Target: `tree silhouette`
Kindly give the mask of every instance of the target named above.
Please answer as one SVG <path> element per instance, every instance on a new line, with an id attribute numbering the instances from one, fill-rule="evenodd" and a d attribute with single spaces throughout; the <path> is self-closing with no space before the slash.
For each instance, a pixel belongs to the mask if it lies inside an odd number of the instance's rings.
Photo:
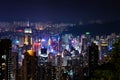
<path id="1" fill-rule="evenodd" d="M 117 72 L 114 73 L 114 77 L 118 79 L 116 80 L 120 80 L 120 39 L 118 39 L 114 45 L 113 43 L 113 49 L 111 53 L 111 58 L 110 62 L 115 65 L 114 70 L 115 71 Z"/>
<path id="2" fill-rule="evenodd" d="M 111 55 L 108 60 L 110 60 L 108 62 L 103 64 L 104 65 L 100 65 L 97 69 L 96 67 L 96 70 L 94 70 L 93 77 L 89 80 L 120 80 L 120 39 L 118 39 L 113 45 L 113 49 L 110 54 Z"/>

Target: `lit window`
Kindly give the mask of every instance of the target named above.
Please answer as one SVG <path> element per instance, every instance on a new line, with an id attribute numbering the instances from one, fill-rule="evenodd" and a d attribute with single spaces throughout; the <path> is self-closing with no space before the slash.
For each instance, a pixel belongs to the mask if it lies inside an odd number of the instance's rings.
<path id="1" fill-rule="evenodd" d="M 6 60 L 6 55 L 2 55 L 2 58 Z"/>

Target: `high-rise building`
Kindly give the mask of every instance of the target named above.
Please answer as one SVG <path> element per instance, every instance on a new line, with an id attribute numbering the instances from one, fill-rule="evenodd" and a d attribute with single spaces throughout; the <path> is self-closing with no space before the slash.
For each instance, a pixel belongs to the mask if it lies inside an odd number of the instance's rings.
<path id="1" fill-rule="evenodd" d="M 28 20 L 26 28 L 24 30 L 25 35 L 25 39 L 24 43 L 27 45 L 32 45 L 32 29 L 29 23 L 29 22 Z"/>
<path id="2" fill-rule="evenodd" d="M 102 59 L 104 55 L 108 55 L 108 44 L 106 43 L 101 43 L 100 53 L 101 57 Z"/>
<path id="3" fill-rule="evenodd" d="M 98 54 L 99 56 L 98 46 L 94 43 L 92 43 L 91 46 L 90 45 L 88 50 L 89 58 L 89 65 L 90 73 L 95 69 L 93 68 L 97 67 L 98 63 L 98 58 L 99 60 Z"/>
<path id="4" fill-rule="evenodd" d="M 82 47 L 82 51 L 85 52 L 87 48 L 87 39 L 84 34 L 83 36 L 82 34 L 81 39 Z"/>
<path id="5" fill-rule="evenodd" d="M 12 48 L 11 50 L 12 44 L 11 40 L 7 39 L 1 39 L 0 42 L 0 80 L 11 80 L 13 76 L 12 75 L 12 71 L 11 58 L 11 54 Z"/>
<path id="6" fill-rule="evenodd" d="M 23 74 L 22 79 L 25 80 L 39 80 L 38 77 L 39 77 L 38 74 L 38 69 L 37 71 L 38 67 L 38 59 L 35 53 L 36 52 L 31 51 L 33 50 L 28 50 L 28 52 L 24 53 L 23 66 L 22 65 L 23 69 L 23 73 L 21 74 Z"/>
<path id="7" fill-rule="evenodd" d="M 12 70 L 14 75 L 14 79 L 17 80 L 18 80 L 18 72 L 19 68 L 18 61 L 18 53 L 16 52 L 12 52 L 11 57 L 12 55 L 12 63 L 13 67 Z"/>

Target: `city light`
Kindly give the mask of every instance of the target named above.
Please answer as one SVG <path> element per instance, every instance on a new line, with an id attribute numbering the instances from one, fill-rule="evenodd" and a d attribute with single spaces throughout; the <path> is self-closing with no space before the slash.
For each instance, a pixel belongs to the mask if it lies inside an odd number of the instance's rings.
<path id="1" fill-rule="evenodd" d="M 91 32 L 86 32 L 86 35 L 89 35 L 90 33 Z"/>
<path id="2" fill-rule="evenodd" d="M 110 0 L 109 1 L 105 0 L 52 0 L 54 1 L 46 0 L 6 0 L 1 0 L 0 5 L 0 80 L 120 80 L 120 1 Z"/>
<path id="3" fill-rule="evenodd" d="M 27 50 L 27 51 L 30 56 L 34 56 L 35 54 L 36 53 L 32 50 Z"/>
<path id="4" fill-rule="evenodd" d="M 20 41 L 16 40 L 16 44 L 19 44 L 19 42 Z"/>
<path id="5" fill-rule="evenodd" d="M 10 56 L 12 57 L 9 58 L 13 61 L 9 61 L 9 64 L 16 68 L 19 67 L 25 72 L 27 70 L 32 72 L 30 73 L 22 73 L 24 72 L 19 73 L 20 75 L 23 74 L 28 75 L 32 75 L 33 73 L 38 71 L 39 74 L 36 74 L 37 78 L 42 74 L 39 70 L 43 70 L 46 71 L 46 75 L 45 73 L 44 76 L 48 75 L 47 70 L 49 66 L 52 66 L 52 68 L 55 67 L 53 68 L 58 70 L 59 74 L 55 71 L 54 74 L 52 72 L 52 69 L 49 70 L 52 74 L 52 76 L 55 74 L 56 75 L 62 75 L 61 78 L 66 73 L 69 78 L 74 80 L 73 76 L 76 74 L 78 74 L 77 71 L 79 71 L 83 76 L 84 77 L 89 77 L 90 73 L 89 73 L 94 67 L 98 66 L 97 64 L 101 65 L 107 62 L 107 59 L 111 53 L 113 49 L 113 47 L 112 45 L 118 40 L 119 36 L 118 37 L 119 34 L 112 33 L 104 36 L 105 35 L 100 35 L 94 36 L 96 35 L 91 35 L 90 32 L 83 32 L 86 34 L 81 34 L 77 35 L 77 36 L 71 33 L 69 34 L 62 34 L 58 33 L 59 31 L 58 23 L 57 25 L 56 28 L 54 24 L 54 28 L 51 24 L 50 26 L 52 27 L 45 26 L 44 30 L 41 30 L 36 27 L 34 27 L 34 28 L 29 25 L 29 27 L 22 27 L 19 32 L 17 28 L 16 32 L 17 30 L 17 33 L 12 33 L 6 36 L 2 37 L 3 38 L 10 38 L 11 41 L 12 39 L 12 52 Z M 2 55 L 1 58 L 7 60 L 8 60 L 7 57 L 8 57 L 4 51 L 1 51 L 5 53 L 5 55 Z M 61 32 L 61 33 L 65 31 L 64 29 L 68 29 L 65 27 L 64 28 Z M 59 77 L 55 76 L 54 77 L 54 79 L 57 79 Z M 29 69 L 35 69 L 33 72 Z M 51 28 L 53 28 L 55 29 L 51 31 Z M 13 53 L 14 52 L 18 54 L 16 55 L 14 54 Z M 87 69 L 84 71 L 82 71 L 82 69 Z M 18 73 L 14 72 L 13 73 L 15 74 L 19 74 Z M 23 29 L 24 31 L 23 33 L 21 30 Z M 40 68 L 44 67 L 44 69 L 42 69 Z M 17 60 L 18 58 L 18 62 L 17 64 Z M 46 80 L 48 79 L 44 79 L 42 80 Z M 51 32 L 52 34 L 52 35 L 50 34 Z M 13 55 L 15 56 L 14 58 Z"/>
<path id="6" fill-rule="evenodd" d="M 30 28 L 25 28 L 24 33 L 32 33 L 32 29 Z"/>
<path id="7" fill-rule="evenodd" d="M 44 42 L 47 40 L 43 39 L 40 41 Z"/>

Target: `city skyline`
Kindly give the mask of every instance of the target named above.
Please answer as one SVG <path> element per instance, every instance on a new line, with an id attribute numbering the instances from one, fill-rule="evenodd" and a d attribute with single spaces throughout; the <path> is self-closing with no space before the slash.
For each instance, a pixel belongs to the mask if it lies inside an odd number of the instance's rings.
<path id="1" fill-rule="evenodd" d="M 1 52 L 0 57 L 0 80 L 120 80 L 120 55 L 120 16 L 120 12 L 119 7 L 120 9 L 119 1 L 115 0 L 58 0 L 4 0 L 0 2 L 0 48 Z"/>
<path id="2" fill-rule="evenodd" d="M 51 21 L 58 21 L 71 22 L 82 21 L 97 20 L 99 19 L 105 21 L 110 21 L 118 20 L 120 19 L 120 15 L 119 7 L 120 9 L 119 2 L 119 1 L 115 0 L 117 1 L 108 0 L 110 1 L 97 0 L 87 1 L 89 0 L 84 1 L 74 0 L 66 1 L 68 0 L 50 0 L 52 1 L 47 0 L 41 1 L 43 0 L 25 0 L 27 1 L 19 0 L 21 1 L 11 0 L 12 1 L 4 0 L 6 1 L 1 1 L 0 6 L 1 13 L 0 14 L 0 20 L 3 21 L 23 20 L 27 20 L 29 18 L 30 20 L 37 21 L 46 21 L 44 22 Z"/>

